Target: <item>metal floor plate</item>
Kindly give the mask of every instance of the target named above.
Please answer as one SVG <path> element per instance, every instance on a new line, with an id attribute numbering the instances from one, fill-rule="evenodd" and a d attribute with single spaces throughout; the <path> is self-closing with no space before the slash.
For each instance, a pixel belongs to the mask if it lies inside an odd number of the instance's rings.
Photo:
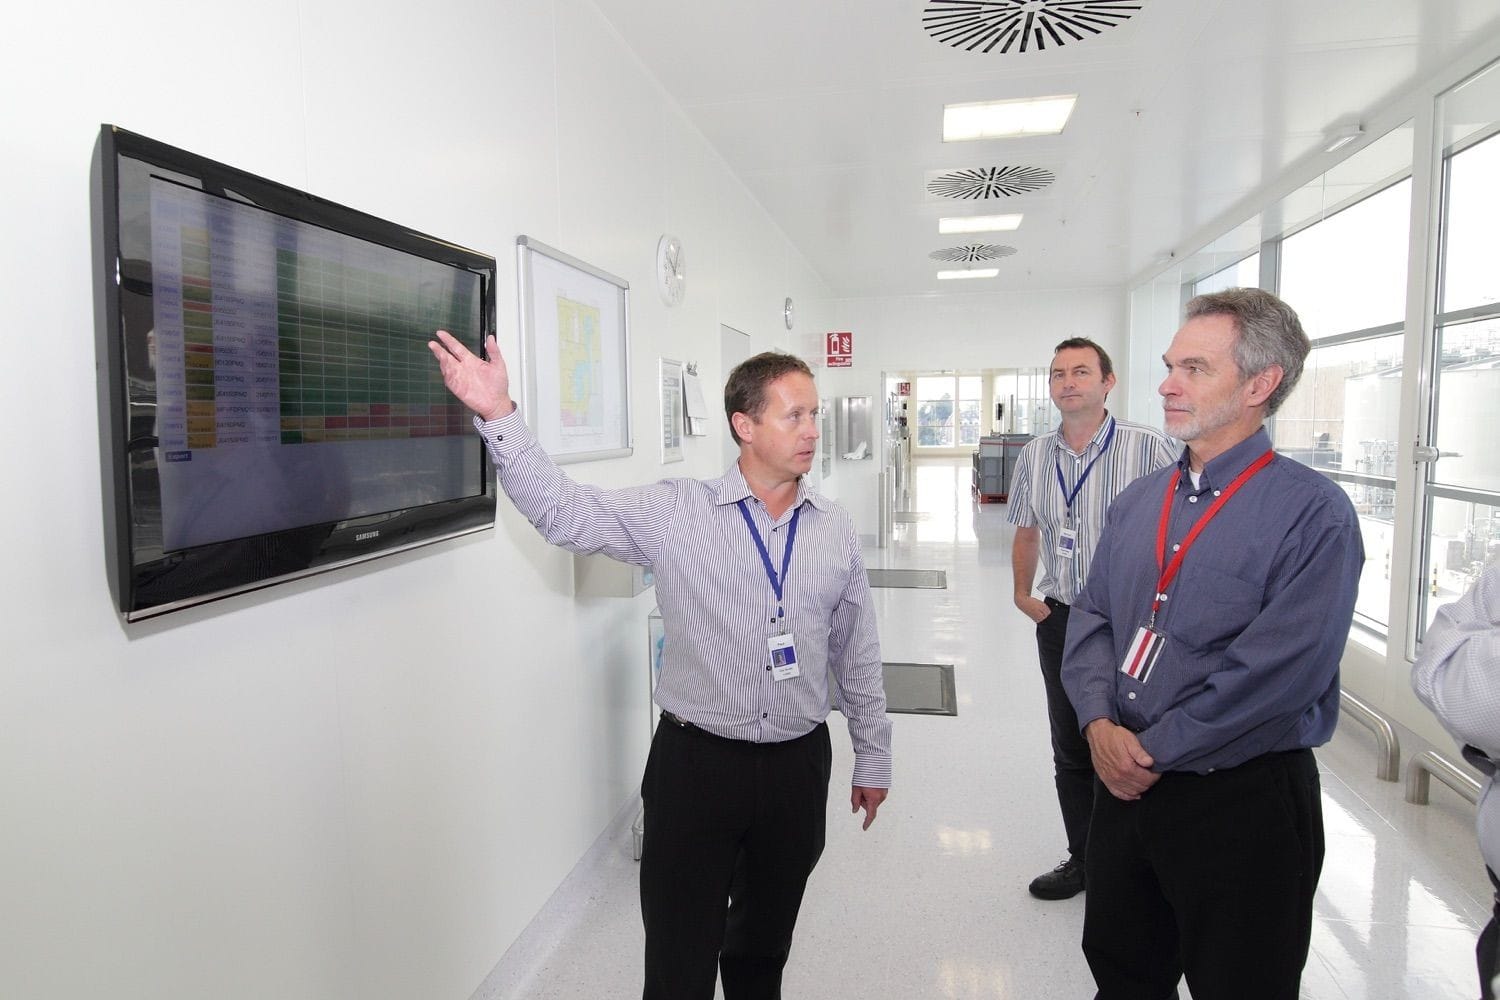
<path id="1" fill-rule="evenodd" d="M 888 713 L 956 716 L 957 710 L 953 664 L 927 664 L 896 662 L 886 662 L 882 664 Z"/>
<path id="2" fill-rule="evenodd" d="M 879 569 L 867 568 L 868 584 L 873 588 L 895 588 L 946 589 L 946 572 L 942 570 Z"/>

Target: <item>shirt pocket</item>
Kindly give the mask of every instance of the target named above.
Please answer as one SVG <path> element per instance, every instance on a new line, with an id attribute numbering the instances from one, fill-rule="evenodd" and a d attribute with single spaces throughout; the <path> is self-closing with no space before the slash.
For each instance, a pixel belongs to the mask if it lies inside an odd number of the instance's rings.
<path id="1" fill-rule="evenodd" d="M 799 587 L 796 571 L 789 578 L 789 586 L 798 586 L 798 602 L 821 618 L 821 625 L 826 626 L 828 620 L 836 611 L 849 582 L 848 571 L 830 565 L 803 569 Z"/>
<path id="2" fill-rule="evenodd" d="M 1177 590 L 1182 603 L 1174 609 L 1168 625 L 1169 634 L 1188 648 L 1198 653 L 1213 653 L 1221 651 L 1252 623 L 1262 609 L 1263 587 L 1213 567 L 1200 567 L 1186 580 L 1180 581 Z"/>

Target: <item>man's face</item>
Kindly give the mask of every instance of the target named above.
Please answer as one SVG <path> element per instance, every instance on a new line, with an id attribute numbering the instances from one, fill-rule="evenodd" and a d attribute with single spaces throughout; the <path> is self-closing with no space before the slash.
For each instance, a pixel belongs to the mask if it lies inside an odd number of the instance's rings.
<path id="1" fill-rule="evenodd" d="M 1052 400 L 1062 414 L 1102 412 L 1108 393 L 1116 383 L 1115 375 L 1102 376 L 1098 353 L 1091 348 L 1074 347 L 1063 349 L 1055 355 L 1050 368 L 1049 389 Z"/>
<path id="2" fill-rule="evenodd" d="M 1207 315 L 1190 319 L 1178 331 L 1163 358 L 1168 373 L 1158 390 L 1163 399 L 1164 427 L 1166 434 L 1188 443 L 1207 436 L 1247 416 L 1251 406 L 1249 400 L 1251 380 L 1243 378 L 1231 353 L 1237 335 L 1232 317 L 1225 315 Z"/>
<path id="3" fill-rule="evenodd" d="M 765 393 L 766 405 L 758 420 L 750 417 L 735 426 L 742 440 L 742 450 L 762 469 L 789 480 L 810 472 L 819 436 L 818 394 L 813 379 L 800 372 L 791 372 L 767 384 Z"/>

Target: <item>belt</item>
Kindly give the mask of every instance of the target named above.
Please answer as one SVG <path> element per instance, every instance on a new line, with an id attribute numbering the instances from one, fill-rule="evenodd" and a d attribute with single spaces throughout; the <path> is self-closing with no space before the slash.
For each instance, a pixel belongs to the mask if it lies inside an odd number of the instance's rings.
<path id="1" fill-rule="evenodd" d="M 673 725 L 682 730 L 703 737 L 728 743 L 744 743 L 748 742 L 720 736 L 703 729 L 672 712 L 662 710 L 661 715 L 662 720 Z"/>
<path id="2" fill-rule="evenodd" d="M 722 743 L 746 747 L 769 748 L 785 747 L 815 735 L 819 730 L 826 729 L 826 723 L 820 723 L 807 733 L 787 740 L 758 743 L 754 741 L 742 740 L 721 736 L 708 731 L 669 711 L 662 709 L 660 717 L 662 721 L 670 724 L 686 733 Z"/>
<path id="3" fill-rule="evenodd" d="M 1048 607 L 1065 609 L 1069 608 L 1069 605 L 1054 598 L 1049 596 L 1044 596 L 1044 602 Z"/>

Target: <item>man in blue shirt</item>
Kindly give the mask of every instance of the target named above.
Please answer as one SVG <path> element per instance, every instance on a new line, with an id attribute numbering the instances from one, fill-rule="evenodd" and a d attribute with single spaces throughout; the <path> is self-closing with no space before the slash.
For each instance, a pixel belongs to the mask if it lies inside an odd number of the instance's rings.
<path id="1" fill-rule="evenodd" d="M 1309 944 L 1313 899 L 1324 851 L 1319 781 L 1311 748 L 1329 740 L 1337 720 L 1340 661 L 1352 615 L 1363 555 L 1357 515 L 1339 486 L 1306 466 L 1274 454 L 1263 424 L 1295 386 L 1310 346 L 1294 312 L 1273 295 L 1254 288 L 1196 297 L 1164 357 L 1168 374 L 1161 385 L 1167 434 L 1187 444 L 1178 464 L 1135 481 L 1111 506 L 1085 591 L 1072 606 L 1062 674 L 1102 786 L 1095 798 L 1086 868 L 1088 890 L 1083 947 L 1103 1000 L 1170 998 L 1184 974 L 1196 1000 L 1296 998 Z"/>

